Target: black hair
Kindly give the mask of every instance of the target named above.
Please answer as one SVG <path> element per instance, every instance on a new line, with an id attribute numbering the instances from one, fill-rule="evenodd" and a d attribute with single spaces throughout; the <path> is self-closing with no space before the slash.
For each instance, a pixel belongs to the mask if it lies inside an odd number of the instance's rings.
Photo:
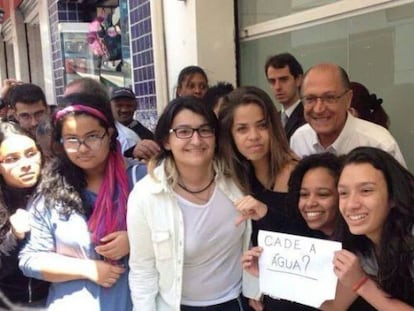
<path id="1" fill-rule="evenodd" d="M 45 107 L 47 106 L 46 101 L 45 95 L 42 89 L 38 86 L 34 84 L 26 83 L 18 84 L 11 89 L 8 96 L 9 105 L 15 110 L 16 103 L 30 104 L 34 104 L 41 101 Z"/>
<path id="2" fill-rule="evenodd" d="M 275 55 L 274 55 L 268 58 L 266 62 L 264 67 L 266 76 L 267 76 L 267 71 L 269 67 L 272 67 L 276 69 L 281 69 L 287 66 L 289 70 L 293 77 L 297 78 L 298 76 L 303 75 L 303 69 L 301 65 L 293 55 L 289 53 L 283 53 Z"/>
<path id="3" fill-rule="evenodd" d="M 387 185 L 390 211 L 387 218 L 384 223 L 380 239 L 379 248 L 374 252 L 374 244 L 364 235 L 350 235 L 344 238 L 345 245 L 352 251 L 356 251 L 366 256 L 372 256 L 376 253 L 378 265 L 378 271 L 377 280 L 381 288 L 393 298 L 399 299 L 411 305 L 414 305 L 413 281 L 414 243 L 413 231 L 414 219 L 414 176 L 393 157 L 388 153 L 382 150 L 371 147 L 358 147 L 350 152 L 344 159 L 343 167 L 352 164 L 369 164 L 382 173 Z"/>
<path id="4" fill-rule="evenodd" d="M 19 208 L 25 208 L 30 196 L 34 191 L 35 186 L 27 188 L 17 188 L 9 186 L 5 183 L 3 176 L 0 176 L 0 245 L 6 234 L 10 229 L 9 217 Z M 21 128 L 17 123 L 11 122 L 0 122 L 0 145 L 8 138 L 15 135 L 21 135 L 29 137 L 35 142 L 35 141 L 31 134 Z M 40 179 L 40 174 L 38 178 Z M 38 149 L 40 151 L 39 146 Z"/>
<path id="5" fill-rule="evenodd" d="M 234 89 L 233 85 L 231 83 L 223 82 L 218 82 L 216 85 L 209 87 L 206 93 L 203 98 L 207 106 L 212 110 L 214 110 L 217 105 L 219 101 L 219 99 L 233 91 Z"/>
<path id="6" fill-rule="evenodd" d="M 290 210 L 294 210 L 299 214 L 300 214 L 298 209 L 300 196 L 300 192 L 302 185 L 303 179 L 307 172 L 313 169 L 319 168 L 323 168 L 327 170 L 334 180 L 335 186 L 336 186 L 338 181 L 341 168 L 341 159 L 335 155 L 330 153 L 325 153 L 315 154 L 307 156 L 301 159 L 291 174 L 288 182 L 289 190 L 288 194 L 289 198 L 288 202 L 291 206 Z M 338 217 L 340 217 L 339 214 L 339 201 L 338 204 Z M 338 236 L 334 233 L 335 238 Z"/>
<path id="7" fill-rule="evenodd" d="M 38 188 L 37 194 L 43 196 L 49 207 L 54 207 L 59 205 L 63 208 L 59 211 L 63 214 L 70 214 L 73 210 L 85 215 L 90 212 L 91 207 L 84 205 L 80 195 L 86 186 L 86 177 L 84 171 L 73 163 L 68 157 L 64 151 L 61 141 L 63 124 L 66 116 L 56 120 L 56 114 L 60 112 L 58 110 L 53 116 L 51 140 L 52 150 L 55 156 L 46 166 L 42 173 L 42 180 Z M 106 129 L 113 128 L 115 134 L 111 138 L 110 149 L 116 150 L 116 131 L 112 114 L 110 109 L 109 98 L 100 94 L 93 95 L 80 93 L 74 93 L 64 97 L 64 104 L 67 106 L 79 104 L 97 109 L 104 114 L 108 122 L 104 122 L 103 120 L 96 118 L 102 127 Z M 78 115 L 85 114 L 85 112 L 72 112 L 67 115 Z"/>
<path id="8" fill-rule="evenodd" d="M 350 82 L 350 88 L 353 92 L 351 103 L 351 107 L 357 111 L 359 118 L 375 123 L 382 126 L 387 129 L 390 122 L 389 117 L 382 106 L 383 100 L 377 97 L 375 93 L 370 94 L 368 90 L 363 84 L 356 82 Z"/>
<path id="9" fill-rule="evenodd" d="M 216 139 L 218 138 L 219 132 L 217 117 L 215 115 L 212 110 L 207 107 L 202 99 L 192 96 L 183 96 L 175 99 L 168 103 L 163 112 L 160 116 L 154 133 L 155 140 L 161 148 L 161 152 L 156 156 L 156 162 L 159 163 L 163 159 L 171 156 L 171 151 L 164 148 L 164 144 L 170 134 L 170 129 L 176 115 L 183 110 L 189 110 L 204 117 L 209 125 L 214 129 Z"/>
<path id="10" fill-rule="evenodd" d="M 183 83 L 186 79 L 186 78 L 190 76 L 191 77 L 196 74 L 202 75 L 205 79 L 208 86 L 208 78 L 206 73 L 201 67 L 192 65 L 193 66 L 188 66 L 182 69 L 179 74 L 178 76 L 176 90 L 176 97 L 179 97 L 178 92 L 179 88 L 181 88 Z"/>

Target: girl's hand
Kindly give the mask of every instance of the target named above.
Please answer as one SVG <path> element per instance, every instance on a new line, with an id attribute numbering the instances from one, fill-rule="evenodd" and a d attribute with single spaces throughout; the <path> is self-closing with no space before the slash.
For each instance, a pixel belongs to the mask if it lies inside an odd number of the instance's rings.
<path id="1" fill-rule="evenodd" d="M 263 303 L 261 301 L 252 299 L 249 299 L 249 306 L 255 310 L 256 311 L 263 311 L 264 309 Z"/>
<path id="2" fill-rule="evenodd" d="M 242 264 L 244 270 L 250 274 L 257 277 L 259 276 L 259 272 L 258 259 L 260 256 L 263 250 L 262 248 L 257 246 L 252 248 L 244 253 L 241 260 Z"/>
<path id="3" fill-rule="evenodd" d="M 118 260 L 129 254 L 129 239 L 128 241 L 127 231 L 117 231 L 107 235 L 101 239 L 102 244 L 96 247 L 95 246 L 95 251 L 102 256 L 111 260 Z"/>
<path id="4" fill-rule="evenodd" d="M 9 219 L 12 227 L 12 232 L 16 237 L 16 238 L 21 240 L 25 237 L 25 233 L 30 231 L 31 227 L 30 226 L 30 214 L 28 211 L 19 208 L 16 211 L 13 215 L 11 215 Z"/>
<path id="5" fill-rule="evenodd" d="M 92 281 L 101 286 L 108 288 L 113 286 L 117 281 L 121 275 L 125 272 L 125 268 L 121 266 L 114 265 L 104 261 L 100 260 L 91 260 L 92 267 L 88 268 L 87 278 Z"/>
<path id="6" fill-rule="evenodd" d="M 346 250 L 340 250 L 335 252 L 333 261 L 334 267 L 334 271 L 340 282 L 346 287 L 351 288 L 361 280 L 366 274 L 361 267 L 358 257 L 353 253 Z"/>
<path id="7" fill-rule="evenodd" d="M 235 206 L 241 215 L 236 219 L 236 226 L 248 219 L 258 220 L 264 217 L 267 213 L 268 209 L 266 205 L 260 201 L 256 199 L 250 195 L 248 195 L 239 200 L 235 202 Z"/>

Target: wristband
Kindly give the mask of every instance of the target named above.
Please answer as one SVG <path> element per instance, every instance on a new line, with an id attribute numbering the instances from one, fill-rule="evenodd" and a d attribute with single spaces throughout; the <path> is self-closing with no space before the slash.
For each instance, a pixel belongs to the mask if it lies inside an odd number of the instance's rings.
<path id="1" fill-rule="evenodd" d="M 365 276 L 360 279 L 352 288 L 353 292 L 357 293 L 356 292 L 369 280 L 369 277 L 365 275 Z"/>

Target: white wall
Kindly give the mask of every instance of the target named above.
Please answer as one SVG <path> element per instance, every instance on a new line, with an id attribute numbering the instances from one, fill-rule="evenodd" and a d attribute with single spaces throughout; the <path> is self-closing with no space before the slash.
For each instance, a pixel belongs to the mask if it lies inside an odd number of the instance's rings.
<path id="1" fill-rule="evenodd" d="M 174 98 L 177 77 L 182 68 L 189 65 L 197 65 L 205 69 L 209 78 L 211 85 L 218 81 L 227 81 L 235 84 L 236 78 L 235 39 L 234 40 L 235 28 L 233 0 L 189 0 L 185 1 L 175 0 L 167 0 L 163 2 L 166 60 L 169 91 L 168 89 L 170 99 Z"/>

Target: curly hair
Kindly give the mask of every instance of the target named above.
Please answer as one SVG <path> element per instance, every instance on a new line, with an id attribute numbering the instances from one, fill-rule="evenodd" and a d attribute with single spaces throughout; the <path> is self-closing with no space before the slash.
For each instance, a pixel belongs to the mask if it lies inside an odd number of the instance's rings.
<path id="1" fill-rule="evenodd" d="M 378 271 L 377 280 L 381 288 L 393 297 L 414 305 L 414 286 L 413 282 L 414 242 L 413 232 L 414 220 L 414 176 L 389 154 L 382 150 L 371 147 L 358 147 L 349 153 L 344 159 L 343 167 L 352 164 L 362 164 L 367 163 L 371 165 L 376 169 L 382 172 L 387 185 L 389 200 L 390 211 L 388 216 L 383 225 L 379 248 L 377 250 L 376 255 L 378 263 Z M 352 251 L 356 251 L 360 253 L 364 256 L 373 256 L 374 244 L 365 236 L 360 236 L 350 235 L 344 238 L 345 246 Z"/>
<path id="2" fill-rule="evenodd" d="M 110 228 L 119 226 L 124 228 L 122 214 L 126 204 L 127 192 L 127 180 L 125 171 L 122 167 L 123 163 L 120 153 L 119 144 L 116 139 L 116 134 L 111 135 L 109 156 L 104 178 L 95 203 L 100 208 L 92 208 L 86 200 L 82 200 L 82 193 L 87 185 L 86 175 L 83 170 L 71 162 L 63 148 L 61 141 L 62 137 L 62 129 L 66 115 L 81 115 L 85 114 L 94 117 L 107 132 L 110 128 L 116 133 L 113 117 L 109 108 L 109 99 L 103 96 L 75 93 L 65 97 L 65 101 L 70 105 L 62 111 L 58 111 L 53 115 L 52 142 L 52 149 L 56 156 L 44 170 L 42 181 L 38 187 L 37 198 L 44 197 L 48 208 L 59 207 L 59 212 L 64 215 L 68 215 L 73 211 L 91 217 L 88 222 L 89 228 L 92 232 L 92 238 L 95 242 L 106 231 L 112 232 Z M 118 198 L 113 202 L 114 194 Z M 95 115 L 90 113 L 96 111 Z"/>
<path id="3" fill-rule="evenodd" d="M 244 157 L 238 150 L 232 135 L 232 129 L 234 121 L 234 116 L 236 109 L 244 105 L 255 104 L 259 106 L 263 112 L 264 119 L 269 130 L 270 143 L 269 160 L 269 180 L 270 184 L 274 183 L 278 174 L 285 165 L 296 158 L 290 149 L 287 139 L 276 110 L 275 106 L 267 93 L 257 87 L 249 86 L 245 86 L 236 89 L 223 98 L 223 103 L 219 112 L 220 134 L 219 140 L 220 150 L 230 171 L 234 173 L 238 186 L 246 193 L 250 193 L 250 185 L 249 176 L 255 172 L 249 160 Z"/>
<path id="4" fill-rule="evenodd" d="M 326 169 L 334 180 L 335 186 L 337 183 L 339 178 L 339 174 L 341 169 L 341 159 L 335 155 L 330 153 L 321 153 L 307 156 L 300 160 L 296 167 L 292 172 L 290 176 L 288 184 L 289 190 L 288 194 L 289 198 L 288 202 L 291 206 L 290 210 L 295 210 L 299 214 L 298 208 L 300 196 L 300 191 L 302 186 L 302 182 L 304 177 L 308 171 L 318 168 L 322 168 Z M 339 206 L 338 208 L 338 217 L 339 215 Z"/>

